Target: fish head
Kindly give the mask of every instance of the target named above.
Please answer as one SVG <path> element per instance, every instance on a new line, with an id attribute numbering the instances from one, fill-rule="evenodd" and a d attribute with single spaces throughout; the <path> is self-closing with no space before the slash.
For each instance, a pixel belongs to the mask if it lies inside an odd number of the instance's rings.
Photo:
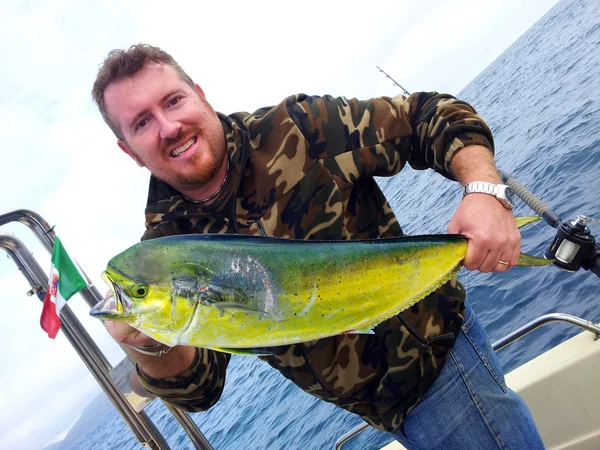
<path id="1" fill-rule="evenodd" d="M 143 332 L 155 334 L 162 331 L 170 331 L 173 311 L 170 290 L 166 288 L 141 281 L 132 280 L 126 276 L 108 268 L 102 275 L 104 280 L 109 286 L 111 291 L 105 299 L 97 304 L 90 310 L 90 314 L 98 319 L 124 322 Z"/>
<path id="2" fill-rule="evenodd" d="M 119 321 L 127 323 L 134 328 L 162 343 L 173 346 L 178 344 L 181 334 L 186 328 L 195 306 L 190 302 L 175 295 L 172 279 L 172 270 L 160 263 L 161 258 L 153 253 L 147 254 L 144 245 L 140 248 L 129 249 L 111 259 L 102 275 L 103 279 L 109 286 L 111 291 L 109 295 L 90 310 L 90 315 L 103 320 Z"/>
<path id="3" fill-rule="evenodd" d="M 103 280 L 109 285 L 111 291 L 103 301 L 98 303 L 91 309 L 90 314 L 95 317 L 107 320 L 120 321 L 131 323 L 136 323 L 140 316 L 151 315 L 158 313 L 165 308 L 164 299 L 169 296 L 160 290 L 160 286 L 153 286 L 144 282 L 139 282 L 130 279 L 126 276 L 108 268 L 102 275 Z"/>

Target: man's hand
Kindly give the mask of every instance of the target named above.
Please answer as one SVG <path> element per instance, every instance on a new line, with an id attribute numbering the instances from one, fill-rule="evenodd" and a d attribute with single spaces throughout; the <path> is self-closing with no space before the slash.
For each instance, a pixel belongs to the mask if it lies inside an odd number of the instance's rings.
<path id="1" fill-rule="evenodd" d="M 508 210 L 494 197 L 486 194 L 473 193 L 465 196 L 455 213 L 448 227 L 448 232 L 454 234 L 464 234 L 468 240 L 467 252 L 463 265 L 470 270 L 478 270 L 482 272 L 503 272 L 515 266 L 519 258 L 521 238 L 512 213 Z M 498 261 L 508 262 L 508 264 L 503 264 Z"/>
<path id="2" fill-rule="evenodd" d="M 521 238 L 511 211 L 507 209 L 494 197 L 488 194 L 472 193 L 464 197 L 456 211 L 448 227 L 448 232 L 454 234 L 464 234 L 468 240 L 468 247 L 466 256 L 463 264 L 468 270 L 478 270 L 482 272 L 503 272 L 515 266 L 519 258 Z M 501 183 L 491 151 L 481 146 L 469 146 L 458 151 L 452 160 L 451 167 L 456 178 L 463 186 L 472 181 L 485 181 L 497 184 Z"/>
<path id="3" fill-rule="evenodd" d="M 128 350 L 127 347 L 123 347 L 128 355 L 140 368 L 145 373 L 155 378 L 168 378 L 179 374 L 191 366 L 196 354 L 196 350 L 194 347 L 182 346 L 180 345 L 172 348 L 168 353 L 161 356 L 153 356 L 144 354 L 139 352 L 134 349 Z M 105 328 L 114 339 L 121 344 L 137 347 L 142 347 L 156 345 L 157 341 L 145 335 L 124 322 L 112 321 L 104 321 Z M 110 291 L 106 295 L 113 295 Z"/>
<path id="4" fill-rule="evenodd" d="M 158 343 L 158 342 L 123 322 L 111 321 L 106 320 L 104 324 L 110 335 L 119 343 L 128 345 L 141 347 L 154 345 Z"/>

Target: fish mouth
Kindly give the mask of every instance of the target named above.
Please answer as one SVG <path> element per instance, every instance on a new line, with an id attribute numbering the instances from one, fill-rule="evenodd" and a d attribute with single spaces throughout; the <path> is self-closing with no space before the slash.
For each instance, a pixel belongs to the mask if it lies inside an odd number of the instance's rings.
<path id="1" fill-rule="evenodd" d="M 130 313 L 133 307 L 133 303 L 120 286 L 113 281 L 107 272 L 103 272 L 102 275 L 103 280 L 108 284 L 111 290 L 104 299 L 91 308 L 90 313 L 91 316 L 99 318 L 111 319 L 115 320 L 127 315 Z"/>

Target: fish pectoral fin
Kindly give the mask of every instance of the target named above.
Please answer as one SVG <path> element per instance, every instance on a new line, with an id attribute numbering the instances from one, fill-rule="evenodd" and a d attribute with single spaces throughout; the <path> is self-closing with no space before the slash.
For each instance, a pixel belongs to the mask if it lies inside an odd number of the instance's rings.
<path id="1" fill-rule="evenodd" d="M 519 258 L 517 264 L 519 266 L 542 266 L 546 265 L 553 264 L 554 260 L 552 259 L 548 259 L 542 258 L 524 253 L 520 253 Z"/>
<path id="2" fill-rule="evenodd" d="M 244 303 L 248 302 L 248 295 L 241 290 L 237 288 L 213 284 L 207 286 L 207 287 L 205 292 L 208 300 L 216 303 L 219 302 Z"/>
<path id="3" fill-rule="evenodd" d="M 268 313 L 264 311 L 248 306 L 242 304 L 231 302 L 220 302 L 212 304 L 223 312 L 228 311 L 237 311 L 246 312 L 264 315 L 268 315 Z"/>
<path id="4" fill-rule="evenodd" d="M 209 285 L 200 295 L 203 303 L 214 306 L 220 310 L 222 314 L 226 311 L 236 312 L 239 311 L 264 315 L 268 315 L 269 313 L 251 305 L 252 302 L 248 295 L 239 289 L 219 286 Z"/>
<path id="5" fill-rule="evenodd" d="M 359 329 L 355 329 L 349 330 L 343 333 L 344 334 L 361 334 L 374 335 L 375 333 L 373 330 L 374 327 L 369 327 L 367 328 Z"/>
<path id="6" fill-rule="evenodd" d="M 268 348 L 214 348 L 214 350 L 238 355 L 247 356 L 268 356 L 273 354 L 273 351 Z"/>
<path id="7" fill-rule="evenodd" d="M 173 289 L 173 293 L 177 296 L 186 298 L 192 301 L 197 301 L 200 294 L 201 284 L 200 280 L 196 278 L 192 277 L 180 277 L 172 279 Z"/>

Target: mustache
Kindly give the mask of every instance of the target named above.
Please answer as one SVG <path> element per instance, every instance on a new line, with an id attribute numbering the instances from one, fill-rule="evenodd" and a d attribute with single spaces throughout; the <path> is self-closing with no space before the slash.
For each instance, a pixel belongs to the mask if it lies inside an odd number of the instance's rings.
<path id="1" fill-rule="evenodd" d="M 180 129 L 175 137 L 168 137 L 164 139 L 161 144 L 161 151 L 167 151 L 171 148 L 176 147 L 184 143 L 188 140 L 190 136 L 199 135 L 203 134 L 201 128 L 197 127 L 193 127 L 186 129 Z"/>

